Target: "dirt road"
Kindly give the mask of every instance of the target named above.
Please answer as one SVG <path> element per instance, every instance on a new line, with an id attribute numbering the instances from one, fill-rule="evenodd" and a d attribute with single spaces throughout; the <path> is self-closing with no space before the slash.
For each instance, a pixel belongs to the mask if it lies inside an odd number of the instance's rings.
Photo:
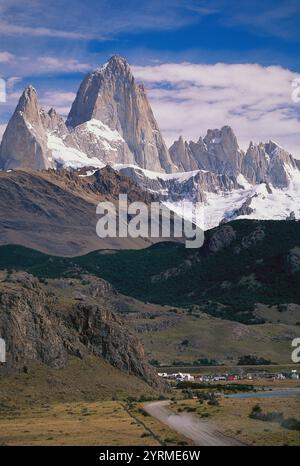
<path id="1" fill-rule="evenodd" d="M 151 402 L 144 405 L 144 408 L 147 413 L 161 422 L 167 425 L 180 434 L 193 441 L 194 444 L 200 446 L 224 446 L 226 445 L 231 446 L 233 445 L 238 446 L 243 444 L 236 439 L 227 437 L 216 430 L 210 422 L 198 419 L 195 415 L 186 413 L 182 414 L 174 414 L 168 407 L 171 401 L 167 400 L 168 401 L 161 401 Z"/>

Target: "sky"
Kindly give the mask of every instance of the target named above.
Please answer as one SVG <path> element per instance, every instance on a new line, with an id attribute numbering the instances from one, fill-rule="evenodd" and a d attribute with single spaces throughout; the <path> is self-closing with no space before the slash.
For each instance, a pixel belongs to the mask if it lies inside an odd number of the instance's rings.
<path id="1" fill-rule="evenodd" d="M 214 0 L 121 0 L 50 0 L 0 0 L 0 76 L 6 81 L 7 97 L 6 102 L 0 102 L 0 138 L 22 92 L 29 83 L 37 89 L 40 104 L 46 108 L 55 107 L 59 113 L 66 116 L 81 81 L 86 74 L 105 63 L 112 55 L 119 54 L 128 59 L 137 82 L 144 82 L 157 121 L 168 145 L 181 135 L 187 140 L 195 140 L 205 135 L 208 128 L 218 128 L 224 125 L 231 125 L 242 148 L 246 149 L 250 141 L 256 142 L 274 140 L 300 159 L 300 0 L 266 0 L 262 1 Z"/>

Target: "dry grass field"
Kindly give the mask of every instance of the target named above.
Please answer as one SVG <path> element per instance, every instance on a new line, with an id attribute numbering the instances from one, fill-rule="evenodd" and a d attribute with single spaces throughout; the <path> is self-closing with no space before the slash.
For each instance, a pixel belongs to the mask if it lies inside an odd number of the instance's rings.
<path id="1" fill-rule="evenodd" d="M 219 406 L 209 406 L 205 401 L 202 405 L 196 399 L 188 400 L 177 400 L 171 404 L 171 408 L 177 412 L 188 412 L 201 418 L 214 425 L 216 429 L 227 436 L 235 438 L 248 445 L 300 445 L 300 432 L 284 428 L 275 422 L 267 422 L 250 418 L 249 415 L 254 405 L 259 404 L 264 412 L 279 412 L 283 413 L 285 418 L 290 417 L 295 417 L 299 419 L 300 407 L 300 400 L 299 396 L 285 398 L 267 398 L 233 399 L 221 397 L 219 402 Z"/>
<path id="2" fill-rule="evenodd" d="M 158 421 L 144 414 L 138 404 L 128 413 L 122 402 L 114 401 L 101 401 L 92 403 L 84 402 L 58 403 L 51 405 L 45 404 L 32 409 L 22 409 L 18 414 L 8 413 L 0 418 L 0 445 L 99 445 L 103 446 L 116 445 L 126 446 L 139 445 L 145 446 L 149 445 L 183 445 L 189 442 Z"/>
<path id="3" fill-rule="evenodd" d="M 45 405 L 35 409 L 24 409 L 16 416 L 12 414 L 0 419 L 0 443 L 7 445 L 145 445 L 154 445 L 158 443 L 150 436 L 145 436 L 145 430 L 128 415 L 119 402 L 113 401 L 103 401 L 92 403 L 76 402 L 57 404 L 49 406 Z"/>
<path id="4" fill-rule="evenodd" d="M 144 414 L 138 401 L 128 403 L 128 399 L 145 399 L 158 397 L 158 393 L 138 378 L 121 372 L 98 358 L 91 357 L 84 361 L 74 357 L 64 369 L 51 369 L 40 364 L 33 365 L 27 373 L 13 374 L 0 377 L 0 445 L 158 445 L 163 444 L 172 445 L 185 444 L 186 440 L 158 421 Z"/>

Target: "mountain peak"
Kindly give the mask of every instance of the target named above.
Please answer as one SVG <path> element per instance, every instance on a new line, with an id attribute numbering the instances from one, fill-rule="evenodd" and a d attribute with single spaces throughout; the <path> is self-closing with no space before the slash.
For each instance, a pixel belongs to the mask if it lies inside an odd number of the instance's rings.
<path id="1" fill-rule="evenodd" d="M 90 76 L 99 75 L 105 75 L 108 71 L 109 73 L 110 74 L 114 74 L 112 75 L 117 76 L 120 74 L 125 74 L 123 75 L 130 74 L 131 76 L 131 73 L 129 65 L 125 58 L 124 57 L 118 55 L 114 55 L 109 59 L 110 60 L 98 68 L 93 72 L 92 72 Z"/>
<path id="2" fill-rule="evenodd" d="M 155 171 L 173 171 L 172 163 L 167 149 L 150 106 L 144 87 L 136 84 L 127 61 L 119 55 L 113 55 L 106 64 L 86 77 L 81 84 L 67 120 L 67 126 L 74 128 L 92 120 L 98 120 L 111 130 L 118 132 L 119 136 L 126 144 L 125 149 L 127 153 L 131 154 L 130 160 L 143 168 L 151 169 Z"/>
<path id="3" fill-rule="evenodd" d="M 121 56 L 116 54 L 117 55 L 114 55 L 109 59 L 108 64 L 115 64 L 125 66 L 129 66 L 128 63 L 125 58 Z"/>
<path id="4" fill-rule="evenodd" d="M 24 90 L 19 100 L 16 110 L 18 112 L 25 112 L 29 109 L 38 111 L 38 108 L 37 93 L 35 89 L 32 85 L 28 85 Z"/>
<path id="5" fill-rule="evenodd" d="M 227 125 L 225 126 L 224 126 L 220 129 L 208 129 L 206 135 L 204 139 L 205 143 L 220 143 L 224 140 L 229 138 L 234 142 L 236 142 L 236 137 L 231 127 Z"/>
<path id="6" fill-rule="evenodd" d="M 123 79 L 133 79 L 129 64 L 128 63 L 125 58 L 122 57 L 118 55 L 113 55 L 107 63 L 103 68 L 106 71 L 110 71 L 112 75 L 116 78 L 121 75 Z"/>
<path id="7" fill-rule="evenodd" d="M 3 135 L 2 142 L 0 148 L 0 164 L 4 169 L 27 168 L 38 170 L 51 168 L 50 155 L 47 145 L 47 141 L 45 129 L 42 122 L 43 110 L 39 107 L 36 90 L 31 84 L 24 89 L 15 111 L 9 122 Z"/>

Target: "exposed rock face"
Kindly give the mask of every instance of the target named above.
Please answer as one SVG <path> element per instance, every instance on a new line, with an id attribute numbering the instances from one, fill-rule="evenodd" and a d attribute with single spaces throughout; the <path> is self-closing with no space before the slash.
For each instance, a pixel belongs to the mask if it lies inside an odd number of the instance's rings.
<path id="1" fill-rule="evenodd" d="M 268 160 L 264 145 L 262 144 L 254 145 L 251 141 L 249 147 L 242 162 L 242 166 L 241 170 L 243 174 L 248 181 L 253 184 L 257 184 L 263 182 L 266 178 L 267 173 L 268 169 Z"/>
<path id="2" fill-rule="evenodd" d="M 108 63 L 85 78 L 80 87 L 68 117 L 67 124 L 74 128 L 90 120 L 97 120 L 101 122 L 113 131 L 117 131 L 127 144 L 129 151 L 127 158 L 123 156 L 123 162 L 132 163 L 132 156 L 136 164 L 142 167 L 156 171 L 165 171 L 170 172 L 173 168 L 169 154 L 159 130 L 148 101 L 144 87 L 136 84 L 126 61 L 121 57 L 113 56 Z"/>
<path id="3" fill-rule="evenodd" d="M 172 146 L 171 146 L 169 150 L 172 161 L 179 171 L 190 171 L 197 170 L 199 167 L 195 160 L 189 144 L 188 142 L 183 140 L 182 136 L 180 136 L 179 140 L 174 142 Z"/>
<path id="4" fill-rule="evenodd" d="M 13 273 L 0 283 L 0 333 L 6 341 L 7 363 L 4 370 L 21 370 L 33 362 L 38 361 L 55 368 L 61 368 L 66 365 L 70 356 L 84 358 L 92 354 L 104 359 L 112 365 L 124 372 L 138 376 L 154 386 L 158 386 L 159 382 L 154 372 L 146 364 L 142 345 L 135 335 L 126 327 L 121 319 L 110 310 L 108 304 L 112 290 L 104 280 L 93 278 L 93 284 L 92 291 L 94 304 L 88 304 L 91 296 L 85 295 L 85 303 L 79 303 L 71 296 L 71 304 L 68 308 L 60 299 L 59 289 L 66 293 L 74 292 L 74 287 L 79 286 L 80 282 L 75 280 L 60 280 L 57 294 L 53 292 L 53 286 L 49 294 L 46 286 L 39 283 L 38 279 L 24 272 Z"/>
<path id="5" fill-rule="evenodd" d="M 171 172 L 175 170 L 150 106 L 143 85 L 137 85 L 126 61 L 120 57 L 114 56 L 106 65 L 87 76 L 82 83 L 71 109 L 66 126 L 62 118 L 52 108 L 48 113 L 39 107 L 35 90 L 30 86 L 26 88 L 4 134 L 0 150 L 0 168 L 6 169 L 29 168 L 35 170 L 47 169 L 66 164 L 73 167 L 89 165 L 88 159 L 94 167 L 103 164 L 134 164 L 154 171 Z"/>
<path id="6" fill-rule="evenodd" d="M 251 207 L 252 197 L 250 197 L 244 202 L 240 208 L 235 210 L 234 213 L 235 217 L 249 215 L 253 212 L 253 209 Z"/>
<path id="7" fill-rule="evenodd" d="M 266 151 L 270 158 L 269 171 L 269 180 L 274 186 L 279 187 L 285 187 L 289 184 L 291 176 L 292 171 L 297 169 L 297 166 L 291 154 L 290 154 L 271 140 L 269 143 L 265 144 Z"/>
<path id="8" fill-rule="evenodd" d="M 148 178 L 142 170 L 132 167 L 120 168 L 119 172 L 132 179 L 144 190 L 156 193 L 160 200 L 168 200 L 174 202 L 184 200 L 188 200 L 194 202 L 206 202 L 208 192 L 217 193 L 224 192 L 239 188 L 239 185 L 234 177 L 226 175 L 218 175 L 209 171 L 198 170 L 182 176 L 173 174 L 171 178 L 158 175 L 154 178 Z"/>
<path id="9" fill-rule="evenodd" d="M 106 164 L 136 164 L 136 161 L 126 142 L 117 130 L 113 130 L 99 120 L 93 119 L 83 123 L 70 130 L 73 142 L 81 151 L 89 155 L 89 157 L 93 157 L 100 160 Z"/>
<path id="10" fill-rule="evenodd" d="M 296 273 L 300 271 L 300 247 L 297 247 L 297 246 L 290 250 L 290 251 L 287 257 L 287 265 L 288 271 L 292 273 Z"/>
<path id="11" fill-rule="evenodd" d="M 170 153 L 173 163 L 177 166 L 182 159 L 181 167 L 185 166 L 192 170 L 198 168 L 211 171 L 218 174 L 237 175 L 240 171 L 243 154 L 238 145 L 236 137 L 229 126 L 225 126 L 220 129 L 209 129 L 204 139 L 200 137 L 197 143 L 192 141 L 188 144 L 180 140 L 174 143 L 170 149 Z"/>
<path id="12" fill-rule="evenodd" d="M 248 235 L 244 236 L 242 239 L 241 244 L 243 248 L 248 249 L 256 246 L 257 242 L 260 242 L 264 240 L 265 236 L 265 232 L 263 227 L 262 226 L 258 226 Z"/>
<path id="13" fill-rule="evenodd" d="M 291 221 L 295 221 L 296 219 L 295 213 L 296 212 L 292 211 L 290 213 L 286 218 L 286 220 Z"/>
<path id="14" fill-rule="evenodd" d="M 66 124 L 53 108 L 47 112 L 39 107 L 35 90 L 30 85 L 24 92 L 4 134 L 0 149 L 0 169 L 7 170 L 21 168 L 35 170 L 68 168 L 72 170 L 87 167 L 94 171 L 108 164 L 130 177 L 143 189 L 155 194 L 156 198 L 170 203 L 188 201 L 205 203 L 207 228 L 213 228 L 221 222 L 248 215 L 252 218 L 285 218 L 290 210 L 294 210 L 295 218 L 299 219 L 299 191 L 296 183 L 290 182 L 299 175 L 299 163 L 286 151 L 272 141 L 256 145 L 251 142 L 246 154 L 240 149 L 235 134 L 228 125 L 218 129 L 209 129 L 205 137 L 195 142 L 187 142 L 181 137 L 167 150 L 151 109 L 143 86 L 136 84 L 126 60 L 114 55 L 108 63 L 87 76 L 82 82 L 72 107 Z M 285 194 L 291 198 L 291 209 L 280 208 L 277 199 L 284 199 Z M 262 200 L 269 208 L 266 214 Z M 290 188 L 288 193 L 283 193 L 283 188 Z M 275 189 L 276 196 L 270 196 Z"/>
<path id="15" fill-rule="evenodd" d="M 290 154 L 272 141 L 268 142 L 270 143 L 255 145 L 251 142 L 242 162 L 241 172 L 250 183 L 257 184 L 263 182 L 271 183 L 275 187 L 282 188 L 288 186 L 292 172 L 298 169 L 296 162 Z"/>
<path id="16" fill-rule="evenodd" d="M 31 85 L 24 90 L 14 113 L 5 130 L 0 148 L 0 165 L 3 169 L 26 168 L 30 168 L 34 170 L 46 169 L 52 167 L 51 158 L 51 153 L 47 146 L 47 140 L 45 130 L 43 123 L 44 115 L 41 116 L 35 89 Z"/>
<path id="17" fill-rule="evenodd" d="M 236 238 L 236 234 L 232 226 L 228 225 L 224 225 L 215 231 L 209 241 L 208 248 L 209 252 L 214 254 L 217 253 L 230 245 Z"/>
<path id="18" fill-rule="evenodd" d="M 170 153 L 173 163 L 181 170 L 185 171 L 194 170 L 198 168 L 216 173 L 236 176 L 241 173 L 251 184 L 268 183 L 272 184 L 275 188 L 283 188 L 288 186 L 293 173 L 298 170 L 298 164 L 291 154 L 286 151 L 272 141 L 256 145 L 251 142 L 248 149 L 245 153 L 239 148 L 236 137 L 230 127 L 225 126 L 220 130 L 216 129 L 212 130 L 208 130 L 207 134 L 203 139 L 200 137 L 197 143 L 192 141 L 188 143 L 181 138 L 170 147 Z"/>

